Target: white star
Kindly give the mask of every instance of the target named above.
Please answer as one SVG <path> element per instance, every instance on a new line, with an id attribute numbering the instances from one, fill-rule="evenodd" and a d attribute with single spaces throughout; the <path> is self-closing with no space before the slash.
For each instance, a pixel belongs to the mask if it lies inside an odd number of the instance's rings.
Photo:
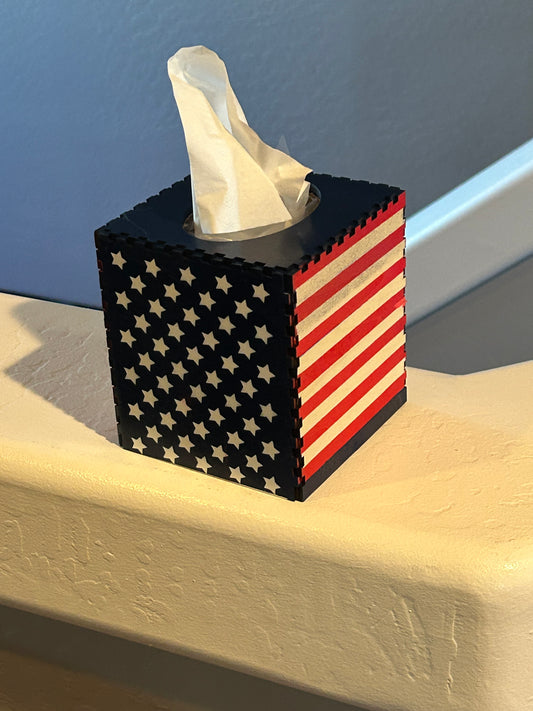
<path id="1" fill-rule="evenodd" d="M 182 379 L 187 372 L 182 363 L 178 362 L 179 363 L 173 363 L 172 366 L 173 370 L 172 371 L 173 375 L 176 375 Z"/>
<path id="2" fill-rule="evenodd" d="M 210 416 L 210 420 L 216 422 L 217 425 L 220 425 L 224 418 L 222 416 L 220 412 L 219 408 L 218 408 L 214 410 L 209 409 Z"/>
<path id="3" fill-rule="evenodd" d="M 266 478 L 267 477 L 264 478 L 265 484 L 265 490 L 267 490 L 274 494 L 278 489 L 279 491 L 279 487 L 276 482 L 274 477 Z"/>
<path id="4" fill-rule="evenodd" d="M 231 334 L 231 330 L 235 328 L 228 317 L 224 317 L 224 318 L 219 317 L 219 326 L 220 330 L 224 330 L 225 331 L 229 334 Z"/>
<path id="5" fill-rule="evenodd" d="M 227 279 L 225 275 L 221 276 L 223 277 L 216 277 L 216 281 L 217 283 L 216 288 L 221 290 L 226 294 L 227 294 L 229 289 L 231 286 Z"/>
<path id="6" fill-rule="evenodd" d="M 254 349 L 251 346 L 249 341 L 246 341 L 242 342 L 238 342 L 239 347 L 239 351 L 238 352 L 249 358 L 254 353 Z"/>
<path id="7" fill-rule="evenodd" d="M 187 348 L 188 355 L 188 359 L 194 361 L 198 366 L 202 357 L 199 352 L 197 347 L 193 347 L 195 348 Z"/>
<path id="8" fill-rule="evenodd" d="M 196 386 L 191 387 L 191 396 L 200 401 L 202 401 L 205 396 L 205 395 L 200 385 L 196 385 Z"/>
<path id="9" fill-rule="evenodd" d="M 132 448 L 136 450 L 142 454 L 143 450 L 147 447 L 143 444 L 142 439 L 142 438 L 138 437 L 140 438 L 132 438 Z"/>
<path id="10" fill-rule="evenodd" d="M 126 292 L 116 292 L 116 296 L 117 304 L 122 305 L 126 309 L 128 305 L 131 301 L 127 296 Z"/>
<path id="11" fill-rule="evenodd" d="M 195 277 L 194 276 L 191 271 L 189 267 L 185 269 L 180 269 L 181 279 L 186 282 L 190 286 Z"/>
<path id="12" fill-rule="evenodd" d="M 135 340 L 131 333 L 129 329 L 124 331 L 120 330 L 121 336 L 121 341 L 127 343 L 127 345 L 131 347 Z"/>
<path id="13" fill-rule="evenodd" d="M 180 294 L 176 289 L 174 283 L 169 285 L 165 285 L 165 296 L 175 301 L 176 301 L 177 296 L 178 298 Z"/>
<path id="14" fill-rule="evenodd" d="M 246 466 L 253 469 L 257 473 L 261 466 L 255 455 L 251 456 L 247 455 L 246 456 L 247 463 Z"/>
<path id="15" fill-rule="evenodd" d="M 234 433 L 228 433 L 228 444 L 230 444 L 234 446 L 238 449 L 241 444 L 243 444 L 243 440 L 239 437 L 238 431 Z"/>
<path id="16" fill-rule="evenodd" d="M 163 390 L 168 394 L 172 386 L 171 385 L 166 375 L 162 376 L 157 376 L 158 385 L 157 386 L 158 388 Z"/>
<path id="17" fill-rule="evenodd" d="M 159 317 L 160 317 L 164 310 L 158 298 L 154 300 L 149 300 L 150 307 L 149 312 L 154 313 Z"/>
<path id="18" fill-rule="evenodd" d="M 132 368 L 126 368 L 124 369 L 126 373 L 125 378 L 126 380 L 130 380 L 131 382 L 135 384 L 139 376 L 137 374 L 134 367 L 130 367 Z"/>
<path id="19" fill-rule="evenodd" d="M 154 394 L 152 389 L 144 391 L 142 391 L 143 393 L 143 401 L 151 405 L 152 406 L 154 406 L 157 401 L 157 399 Z"/>
<path id="20" fill-rule="evenodd" d="M 131 289 L 135 289 L 136 290 L 140 293 L 142 293 L 142 290 L 145 286 L 140 277 L 141 276 L 136 276 L 138 277 L 130 277 L 131 285 Z"/>
<path id="21" fill-rule="evenodd" d="M 157 443 L 158 441 L 161 437 L 161 435 L 155 426 L 152 426 L 147 428 L 147 437 L 152 439 Z"/>
<path id="22" fill-rule="evenodd" d="M 277 416 L 276 415 L 271 406 L 270 403 L 266 405 L 261 405 L 261 416 L 262 416 L 269 420 L 269 422 L 272 422 L 273 417 Z"/>
<path id="23" fill-rule="evenodd" d="M 237 367 L 237 366 L 232 356 L 231 355 L 227 357 L 222 357 L 222 368 L 228 370 L 232 375 Z"/>
<path id="24" fill-rule="evenodd" d="M 143 413 L 142 412 L 138 404 L 129 404 L 129 415 L 139 420 Z"/>
<path id="25" fill-rule="evenodd" d="M 178 455 L 173 447 L 163 447 L 164 451 L 163 458 L 170 460 L 174 464 Z"/>
<path id="26" fill-rule="evenodd" d="M 259 285 L 253 285 L 253 289 L 254 291 L 253 296 L 260 299 L 263 303 L 268 295 L 268 292 L 263 288 L 265 287 L 261 284 Z"/>
<path id="27" fill-rule="evenodd" d="M 256 337 L 257 339 L 261 339 L 266 344 L 269 338 L 271 338 L 271 334 L 267 331 L 266 326 L 262 325 L 264 326 L 259 327 L 255 326 L 256 333 Z"/>
<path id="28" fill-rule="evenodd" d="M 212 385 L 216 388 L 221 381 L 216 372 L 217 371 L 213 371 L 211 372 L 207 372 L 206 375 L 206 380 L 208 384 Z"/>
<path id="29" fill-rule="evenodd" d="M 194 326 L 199 317 L 194 311 L 194 308 L 186 309 L 184 307 L 184 321 L 186 321 L 190 323 Z"/>
<path id="30" fill-rule="evenodd" d="M 209 468 L 209 465 L 205 457 L 201 457 L 203 458 L 196 458 L 196 468 L 203 471 L 206 474 Z"/>
<path id="31" fill-rule="evenodd" d="M 243 418 L 244 423 L 244 430 L 249 431 L 253 435 L 260 429 L 257 425 L 254 418 L 250 418 L 250 419 Z"/>
<path id="32" fill-rule="evenodd" d="M 200 293 L 200 304 L 204 306 L 209 309 L 216 303 L 212 298 L 208 292 L 205 293 Z"/>
<path id="33" fill-rule="evenodd" d="M 153 274 L 151 275 L 156 276 L 159 270 L 159 268 L 156 263 L 154 258 L 151 261 L 145 260 L 146 269 L 148 273 Z"/>
<path id="34" fill-rule="evenodd" d="M 195 434 L 203 438 L 208 434 L 208 431 L 202 421 L 201 423 L 193 423 L 194 430 L 194 434 Z"/>
<path id="35" fill-rule="evenodd" d="M 154 366 L 154 362 L 150 357 L 149 353 L 141 354 L 139 352 L 139 359 L 140 365 L 146 367 L 144 368 L 150 369 L 153 364 Z"/>
<path id="36" fill-rule="evenodd" d="M 214 447 L 214 445 L 212 448 L 213 454 L 212 456 L 217 458 L 222 462 L 223 462 L 226 455 L 222 447 L 223 446 L 218 446 Z"/>
<path id="37" fill-rule="evenodd" d="M 187 415 L 191 408 L 188 405 L 185 399 L 175 399 L 176 406 L 176 410 L 184 415 Z"/>
<path id="38" fill-rule="evenodd" d="M 273 460 L 275 458 L 276 454 L 279 454 L 279 450 L 276 449 L 273 442 L 266 442 L 268 443 L 263 443 L 263 454 L 270 456 Z"/>
<path id="39" fill-rule="evenodd" d="M 159 338 L 161 339 L 153 339 L 154 345 L 154 350 L 159 352 L 161 355 L 165 356 L 166 352 L 170 349 L 169 348 L 165 343 L 163 338 Z"/>
<path id="40" fill-rule="evenodd" d="M 168 326 L 169 336 L 176 338 L 179 341 L 181 337 L 185 334 L 184 333 L 180 328 L 179 324 L 176 323 Z"/>
<path id="41" fill-rule="evenodd" d="M 115 253 L 111 253 L 112 259 L 112 264 L 117 265 L 121 270 L 126 261 L 121 254 L 122 253 L 119 252 Z"/>
<path id="42" fill-rule="evenodd" d="M 186 450 L 190 453 L 190 452 L 194 445 L 193 444 L 190 440 L 189 435 L 184 435 L 186 436 L 179 436 L 179 447 Z"/>
<path id="43" fill-rule="evenodd" d="M 239 403 L 236 398 L 233 394 L 229 396 L 227 395 L 225 396 L 226 406 L 234 411 L 236 411 L 239 405 Z"/>
<path id="44" fill-rule="evenodd" d="M 216 346 L 219 342 L 215 339 L 214 334 L 212 332 L 205 334 L 206 333 L 201 334 L 203 335 L 203 345 L 207 346 L 213 349 L 214 350 Z"/>
<path id="45" fill-rule="evenodd" d="M 253 385 L 251 380 L 247 381 L 241 381 L 242 391 L 243 392 L 253 398 L 253 394 L 258 391 L 257 390 Z"/>
<path id="46" fill-rule="evenodd" d="M 142 330 L 145 334 L 149 326 L 149 324 L 146 319 L 143 313 L 142 315 L 133 317 L 135 318 L 135 326 L 141 330 Z"/>
<path id="47" fill-rule="evenodd" d="M 266 366 L 258 366 L 258 377 L 265 380 L 268 384 L 270 381 L 274 376 L 274 375 L 270 370 L 268 365 L 264 365 Z"/>
<path id="48" fill-rule="evenodd" d="M 244 476 L 241 472 L 239 467 L 230 467 L 230 479 L 234 479 L 239 483 L 241 483 L 241 481 L 244 477 Z"/>
<path id="49" fill-rule="evenodd" d="M 246 318 L 249 313 L 253 310 L 249 308 L 245 300 L 241 301 L 243 302 L 235 302 L 236 309 L 236 313 L 240 314 L 244 317 Z"/>
<path id="50" fill-rule="evenodd" d="M 168 413 L 161 413 L 161 425 L 163 425 L 171 429 L 175 423 L 175 421 L 171 413 L 167 412 Z"/>

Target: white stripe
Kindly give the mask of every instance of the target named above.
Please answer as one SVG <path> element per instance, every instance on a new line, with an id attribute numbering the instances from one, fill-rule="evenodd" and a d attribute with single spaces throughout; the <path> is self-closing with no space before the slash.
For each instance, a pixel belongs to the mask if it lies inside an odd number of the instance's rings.
<path id="1" fill-rule="evenodd" d="M 309 447 L 303 452 L 304 465 L 310 462 L 326 447 L 331 443 L 333 439 L 345 429 L 391 385 L 403 374 L 405 367 L 405 362 L 403 361 L 398 364 L 383 378 L 359 401 L 341 417 L 335 422 Z"/>
<path id="2" fill-rule="evenodd" d="M 345 304 L 357 293 L 403 257 L 404 246 L 404 242 L 402 242 L 360 274 L 333 296 L 318 307 L 307 316 L 298 320 L 297 328 L 298 336 L 301 339 L 308 335 L 314 328 L 336 310 Z"/>
<path id="3" fill-rule="evenodd" d="M 397 309 L 380 323 L 340 358 L 336 361 L 316 378 L 305 388 L 301 391 L 300 396 L 302 403 L 306 402 L 329 381 L 333 377 L 351 362 L 373 342 L 387 330 L 403 317 L 404 313 L 404 306 Z M 299 368 L 299 375 L 303 370 Z"/>
<path id="4" fill-rule="evenodd" d="M 390 298 L 399 292 L 405 285 L 405 279 L 403 273 L 401 273 L 352 313 L 306 352 L 300 356 L 299 362 L 301 373 L 314 363 L 333 347 L 340 342 L 342 338 L 348 334 L 376 311 Z"/>
<path id="5" fill-rule="evenodd" d="M 350 247 L 312 277 L 297 288 L 297 294 L 298 302 L 302 303 L 313 294 L 358 259 L 365 255 L 368 251 L 379 243 L 397 229 L 403 225 L 404 221 L 403 214 L 403 209 L 399 211 L 364 237 L 358 240 Z"/>
<path id="6" fill-rule="evenodd" d="M 405 335 L 402 331 L 390 341 L 342 384 L 311 412 L 303 419 L 301 430 L 302 435 L 306 434 L 307 432 L 325 417 L 346 397 L 352 392 L 369 376 L 383 364 L 385 360 L 404 344 L 405 340 Z"/>

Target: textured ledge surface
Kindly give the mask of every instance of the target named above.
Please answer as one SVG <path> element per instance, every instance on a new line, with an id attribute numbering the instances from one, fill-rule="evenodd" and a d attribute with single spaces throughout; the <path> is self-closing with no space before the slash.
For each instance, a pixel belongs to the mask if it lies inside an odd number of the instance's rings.
<path id="1" fill-rule="evenodd" d="M 408 376 L 409 402 L 355 455 L 302 505 L 124 451 L 117 447 L 102 313 L 2 294 L 0 301 L 2 339 L 0 379 L 0 602 L 195 657 L 364 706 L 405 711 L 453 709 L 473 711 L 522 711 L 533 706 L 532 592 L 533 584 L 533 401 L 531 397 L 533 362 L 468 376 L 449 376 L 410 369 Z"/>

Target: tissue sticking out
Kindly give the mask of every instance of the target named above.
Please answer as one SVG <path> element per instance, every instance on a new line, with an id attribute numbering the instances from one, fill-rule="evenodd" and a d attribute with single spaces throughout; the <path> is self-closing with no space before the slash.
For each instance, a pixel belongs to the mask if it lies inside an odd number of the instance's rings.
<path id="1" fill-rule="evenodd" d="M 310 184 L 304 179 L 310 170 L 282 151 L 266 145 L 248 124 L 244 113 L 231 87 L 225 65 L 216 53 L 201 45 L 181 49 L 168 60 L 168 71 L 184 130 L 190 164 L 192 191 L 194 234 L 201 239 L 232 241 L 255 238 L 275 232 L 301 220 L 316 207 L 317 197 L 309 194 Z"/>

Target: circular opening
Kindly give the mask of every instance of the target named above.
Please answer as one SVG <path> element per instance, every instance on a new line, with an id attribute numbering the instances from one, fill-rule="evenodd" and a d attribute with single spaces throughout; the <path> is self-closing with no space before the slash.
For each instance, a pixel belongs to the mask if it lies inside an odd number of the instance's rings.
<path id="1" fill-rule="evenodd" d="M 210 241 L 243 241 L 257 238 L 281 231 L 300 222 L 308 217 L 319 205 L 321 198 L 320 193 L 317 187 L 312 184 L 310 184 L 309 194 L 304 213 L 299 219 L 240 231 L 226 233 L 206 234 L 198 230 L 194 222 L 192 212 L 187 216 L 183 224 L 183 229 L 189 234 L 199 239 Z"/>

